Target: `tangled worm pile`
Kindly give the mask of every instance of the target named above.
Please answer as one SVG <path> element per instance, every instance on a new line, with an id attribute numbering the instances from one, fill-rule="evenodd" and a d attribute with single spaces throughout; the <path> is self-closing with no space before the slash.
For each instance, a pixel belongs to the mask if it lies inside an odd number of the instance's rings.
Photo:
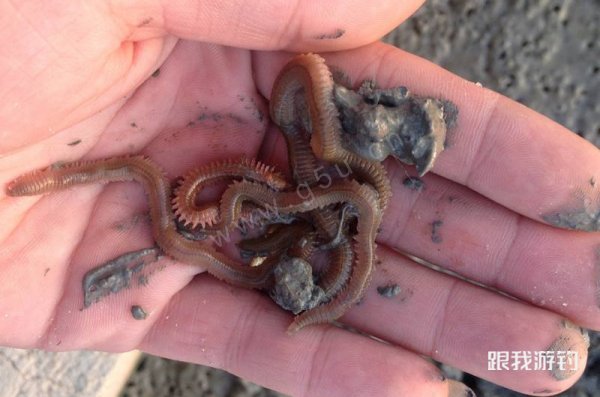
<path id="1" fill-rule="evenodd" d="M 323 58 L 313 53 L 295 56 L 284 68 L 274 83 L 270 105 L 271 120 L 279 126 L 287 142 L 289 166 L 294 180 L 288 181 L 271 167 L 254 160 L 241 159 L 210 164 L 188 173 L 175 190 L 157 165 L 143 156 L 130 156 L 62 164 L 20 176 L 8 185 L 7 193 L 12 196 L 35 195 L 95 182 L 136 181 L 143 185 L 149 202 L 153 236 L 157 245 L 164 254 L 180 262 L 206 267 L 210 274 L 233 285 L 266 290 L 279 305 L 298 314 L 288 330 L 294 332 L 307 325 L 335 321 L 360 300 L 369 283 L 375 263 L 375 239 L 391 194 L 389 179 L 380 161 L 390 154 L 409 164 L 414 164 L 421 175 L 428 171 L 443 148 L 448 123 L 444 112 L 454 108 L 447 102 L 411 96 L 406 88 L 379 89 L 371 82 L 366 82 L 355 92 L 334 79 Z M 250 260 L 250 264 L 242 264 L 219 251 L 205 238 L 231 229 L 251 226 L 259 236 L 238 242 L 242 256 Z M 230 181 L 219 202 L 201 205 L 197 204 L 197 196 L 207 186 L 223 180 Z M 326 264 L 317 268 L 312 264 L 320 252 L 326 257 Z"/>

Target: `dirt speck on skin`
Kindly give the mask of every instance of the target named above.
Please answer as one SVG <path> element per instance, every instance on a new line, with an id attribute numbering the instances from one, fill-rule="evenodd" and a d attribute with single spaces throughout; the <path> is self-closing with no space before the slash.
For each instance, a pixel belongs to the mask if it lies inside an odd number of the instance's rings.
<path id="1" fill-rule="evenodd" d="M 138 278 L 138 284 L 142 286 L 145 286 L 149 284 L 149 279 L 148 275 L 140 275 Z"/>
<path id="2" fill-rule="evenodd" d="M 254 97 L 250 97 L 249 101 L 242 107 L 246 110 L 250 111 L 252 115 L 259 123 L 263 123 L 264 119 L 264 114 L 263 112 L 258 105 Z M 245 102 L 246 98 L 246 97 L 241 94 L 237 96 L 240 101 L 241 102 Z"/>
<path id="3" fill-rule="evenodd" d="M 105 263 L 87 272 L 83 280 L 84 302 L 84 308 L 88 307 L 102 298 L 113 293 L 116 293 L 125 288 L 129 287 L 133 276 L 142 273 L 149 264 L 158 261 L 160 254 L 160 249 L 153 247 L 127 253 Z"/>
<path id="4" fill-rule="evenodd" d="M 440 234 L 440 229 L 443 224 L 443 220 L 436 220 L 431 223 L 431 240 L 433 243 L 438 244 L 442 243 L 443 239 L 441 235 Z"/>
<path id="5" fill-rule="evenodd" d="M 49 266 L 48 268 L 45 269 L 43 274 L 44 278 L 48 273 L 50 270 Z"/>
<path id="6" fill-rule="evenodd" d="M 396 296 L 401 292 L 401 288 L 399 285 L 395 284 L 386 284 L 388 285 L 379 286 L 377 287 L 377 291 L 380 296 L 387 298 L 392 298 Z"/>
<path id="7" fill-rule="evenodd" d="M 139 305 L 135 305 L 131 307 L 131 313 L 133 318 L 137 320 L 143 320 L 147 318 L 147 314 L 145 310 L 140 306 Z"/>
<path id="8" fill-rule="evenodd" d="M 203 112 L 197 117 L 197 121 L 204 121 L 211 120 L 217 122 L 221 120 L 222 118 L 222 116 L 218 113 L 209 113 Z"/>
<path id="9" fill-rule="evenodd" d="M 596 185 L 596 181 L 594 177 L 591 177 L 589 181 L 590 185 L 590 186 L 595 187 Z"/>
<path id="10" fill-rule="evenodd" d="M 146 17 L 148 18 L 144 18 L 138 25 L 138 27 L 142 27 L 149 24 L 153 21 L 153 18 L 151 17 Z"/>
<path id="11" fill-rule="evenodd" d="M 403 181 L 403 185 L 411 190 L 418 191 L 422 190 L 424 188 L 425 184 L 423 180 L 421 178 L 413 176 L 412 176 L 405 178 Z"/>
<path id="12" fill-rule="evenodd" d="M 66 144 L 69 146 L 75 146 L 81 143 L 82 141 L 81 139 L 77 139 L 73 141 L 72 141 Z"/>
<path id="13" fill-rule="evenodd" d="M 245 120 L 240 116 L 230 112 L 226 114 L 226 116 L 227 118 L 237 123 L 238 124 L 246 124 L 246 120 Z"/>
<path id="14" fill-rule="evenodd" d="M 542 215 L 542 219 L 551 225 L 561 228 L 573 230 L 587 231 L 591 232 L 600 231 L 600 210 L 595 213 L 584 207 L 577 209 L 553 212 Z"/>
<path id="15" fill-rule="evenodd" d="M 532 394 L 545 395 L 552 395 L 557 393 L 560 391 L 553 391 L 549 389 L 543 389 L 539 390 L 536 390 L 532 392 Z"/>
<path id="16" fill-rule="evenodd" d="M 217 123 L 223 121 L 231 121 L 237 124 L 247 124 L 246 120 L 242 117 L 236 114 L 229 112 L 225 114 L 222 114 L 218 112 L 203 112 L 197 117 L 197 121 L 202 122 L 211 121 Z"/>
<path id="17" fill-rule="evenodd" d="M 57 170 L 61 169 L 65 166 L 66 162 L 64 161 L 58 161 L 53 163 L 48 167 L 53 170 Z"/>
<path id="18" fill-rule="evenodd" d="M 561 333 L 546 350 L 546 351 L 555 353 L 557 359 L 561 359 L 562 362 L 556 361 L 555 364 L 549 371 L 553 378 L 560 381 L 564 380 L 581 371 L 585 366 L 587 359 L 587 352 L 590 342 L 588 334 L 580 327 L 566 320 L 562 320 L 560 325 L 561 329 Z M 570 360 L 568 354 L 575 354 Z"/>
<path id="19" fill-rule="evenodd" d="M 146 221 L 144 222 L 150 223 L 150 217 L 148 213 L 139 213 L 141 214 L 136 214 L 130 218 L 112 224 L 112 228 L 117 231 L 122 232 L 128 231 L 138 225 L 142 221 Z"/>
<path id="20" fill-rule="evenodd" d="M 337 39 L 341 37 L 345 34 L 345 30 L 340 28 L 337 28 L 333 33 L 329 33 L 318 35 L 314 39 L 321 40 L 332 40 Z"/>
<path id="21" fill-rule="evenodd" d="M 160 68 L 156 69 L 152 74 L 151 77 L 155 78 L 159 76 L 161 72 Z"/>
<path id="22" fill-rule="evenodd" d="M 132 128 L 136 128 L 138 127 L 136 123 L 137 122 L 131 122 L 130 125 Z"/>

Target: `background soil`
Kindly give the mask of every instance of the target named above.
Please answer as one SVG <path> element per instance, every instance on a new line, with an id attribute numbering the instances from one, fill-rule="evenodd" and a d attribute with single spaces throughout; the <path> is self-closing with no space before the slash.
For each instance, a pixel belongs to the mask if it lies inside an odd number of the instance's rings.
<path id="1" fill-rule="evenodd" d="M 600 0 L 429 0 L 416 15 L 386 37 L 385 41 L 428 59 L 471 81 L 475 81 L 518 101 L 557 121 L 600 147 L 600 23 Z M 223 397 L 278 396 L 282 395 L 260 387 L 219 370 L 149 356 L 145 357 L 125 388 L 122 397 L 174 396 L 178 397 L 199 396 Z M 592 342 L 586 374 L 574 387 L 560 396 L 585 397 L 600 397 L 600 333 L 589 333 Z M 464 381 L 481 397 L 503 397 L 522 396 L 449 367 L 441 366 L 448 376 Z"/>

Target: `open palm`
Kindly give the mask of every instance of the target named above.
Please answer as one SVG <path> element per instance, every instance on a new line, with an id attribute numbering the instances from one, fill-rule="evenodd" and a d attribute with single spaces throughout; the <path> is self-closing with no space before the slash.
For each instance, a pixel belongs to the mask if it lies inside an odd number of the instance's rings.
<path id="1" fill-rule="evenodd" d="M 389 160 L 387 164 L 394 193 L 378 239 L 380 264 L 363 302 L 345 315 L 342 322 L 391 343 L 387 344 L 331 326 L 312 326 L 289 338 L 284 332 L 291 319 L 262 294 L 230 287 L 202 273 L 203 269 L 162 259 L 166 269 L 153 275 L 148 286 L 125 290 L 83 310 L 82 277 L 88 270 L 121 254 L 152 245 L 143 192 L 136 184 L 92 185 L 41 197 L 15 198 L 0 195 L 0 341 L 2 345 L 53 350 L 86 349 L 121 351 L 137 348 L 162 356 L 224 368 L 270 387 L 295 395 L 446 395 L 461 388 L 444 380 L 435 367 L 418 355 L 424 354 L 512 388 L 530 393 L 551 394 L 567 388 L 582 373 L 586 355 L 585 339 L 577 325 L 600 330 L 599 274 L 600 152 L 593 146 L 532 111 L 395 48 L 376 43 L 325 55 L 327 62 L 344 70 L 354 82 L 374 77 L 382 87 L 406 85 L 418 94 L 448 98 L 460 108 L 457 126 L 448 138 L 448 147 L 420 189 L 402 182 L 415 171 Z M 58 2 L 2 4 L 0 14 L 9 28 L 0 39 L 6 54 L 0 61 L 2 100 L 0 107 L 0 182 L 3 186 L 18 174 L 59 161 L 102 158 L 129 153 L 144 153 L 160 164 L 171 178 L 199 165 L 223 158 L 257 157 L 268 163 L 285 166 L 284 141 L 268 118 L 267 101 L 273 80 L 290 54 L 264 50 L 313 51 L 342 50 L 371 42 L 408 16 L 419 4 L 382 3 L 375 6 L 328 5 L 328 10 L 309 2 L 295 8 L 267 2 L 251 7 L 242 2 L 212 7 L 189 1 L 163 7 L 109 2 L 94 9 L 80 5 L 60 6 Z M 577 350 L 581 358 L 578 371 L 488 371 L 488 351 L 547 351 Z M 398 251 L 418 256 L 465 277 L 509 294 L 518 300 L 416 264 Z M 140 303 L 150 314 L 145 321 L 133 320 L 128 308 Z M 401 293 L 391 299 L 378 295 L 377 286 L 398 285 Z"/>

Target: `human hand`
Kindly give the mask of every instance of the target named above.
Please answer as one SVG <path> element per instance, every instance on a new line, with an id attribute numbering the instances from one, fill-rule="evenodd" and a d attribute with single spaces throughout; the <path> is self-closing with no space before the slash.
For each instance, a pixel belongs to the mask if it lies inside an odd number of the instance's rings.
<path id="1" fill-rule="evenodd" d="M 446 395 L 449 387 L 434 367 L 413 353 L 423 353 L 516 389 L 560 391 L 576 380 L 583 368 L 560 383 L 545 372 L 487 372 L 487 350 L 545 350 L 565 334 L 573 350 L 584 345 L 577 330 L 563 327 L 563 316 L 590 328 L 599 328 L 600 318 L 595 297 L 597 234 L 561 231 L 538 223 L 540 216 L 586 203 L 591 209 L 598 207 L 598 188 L 590 183 L 600 163 L 597 149 L 535 113 L 398 50 L 377 43 L 364 48 L 326 56 L 329 63 L 343 68 L 354 81 L 375 77 L 381 86 L 407 85 L 415 92 L 454 100 L 460 110 L 458 124 L 442 156 L 420 192 L 403 187 L 404 168 L 393 162 L 388 163 L 395 193 L 379 237 L 381 263 L 363 304 L 350 311 L 343 321 L 393 343 L 393 347 L 329 326 L 307 328 L 292 338 L 284 333 L 290 319 L 264 297 L 251 291 L 236 290 L 204 275 L 192 279 L 201 269 L 176 264 L 153 276 L 150 287 L 126 291 L 82 311 L 81 279 L 87 270 L 122 253 L 151 245 L 147 224 L 138 221 L 146 206 L 137 186 L 87 187 L 40 198 L 1 198 L 2 225 L 0 304 L 2 345 L 54 349 L 88 348 L 115 351 L 139 348 L 159 355 L 221 367 L 271 387 L 296 395 L 426 394 Z M 262 96 L 268 97 L 274 77 L 289 56 L 281 53 L 253 52 L 182 41 L 163 35 L 165 31 L 183 37 L 263 49 L 315 50 L 338 49 L 369 42 L 396 24 L 414 8 L 392 11 L 383 5 L 377 11 L 390 25 L 359 28 L 375 17 L 359 11 L 347 20 L 356 21 L 339 39 L 317 40 L 323 20 L 303 34 L 309 41 L 275 33 L 237 38 L 238 33 L 190 22 L 192 6 L 166 13 L 166 21 L 150 20 L 138 10 L 123 19 L 146 22 L 120 37 L 119 21 L 95 15 L 64 25 L 95 34 L 74 44 L 71 35 L 49 45 L 33 62 L 15 56 L 24 66 L 11 75 L 13 64 L 4 66 L 8 101 L 1 107 L 3 130 L 11 133 L 2 143 L 1 180 L 5 183 L 19 173 L 62 160 L 105 157 L 132 152 L 146 153 L 174 176 L 215 159 L 259 154 L 266 162 L 280 162 L 281 138 L 268 121 Z M 416 265 L 391 250 L 401 249 L 549 309 L 523 304 Z M 244 10 L 245 30 L 274 23 L 274 31 L 296 24 L 272 22 L 283 18 L 258 20 L 258 10 Z M 392 282 L 402 287 L 401 295 L 388 300 L 378 295 L 375 287 Z M 134 322 L 127 308 L 139 302 L 151 310 L 147 321 Z M 12 40 L 18 56 L 36 46 Z M 130 65 L 127 40 L 140 40 Z M 160 65 L 160 75 L 128 93 Z M 107 34 L 88 28 L 102 21 Z M 49 60 L 54 53 L 55 61 L 41 66 L 36 59 Z M 73 51 L 57 55 L 56 48 Z M 572 155 L 579 163 L 567 163 Z M 280 44 L 295 41 L 294 47 Z"/>

